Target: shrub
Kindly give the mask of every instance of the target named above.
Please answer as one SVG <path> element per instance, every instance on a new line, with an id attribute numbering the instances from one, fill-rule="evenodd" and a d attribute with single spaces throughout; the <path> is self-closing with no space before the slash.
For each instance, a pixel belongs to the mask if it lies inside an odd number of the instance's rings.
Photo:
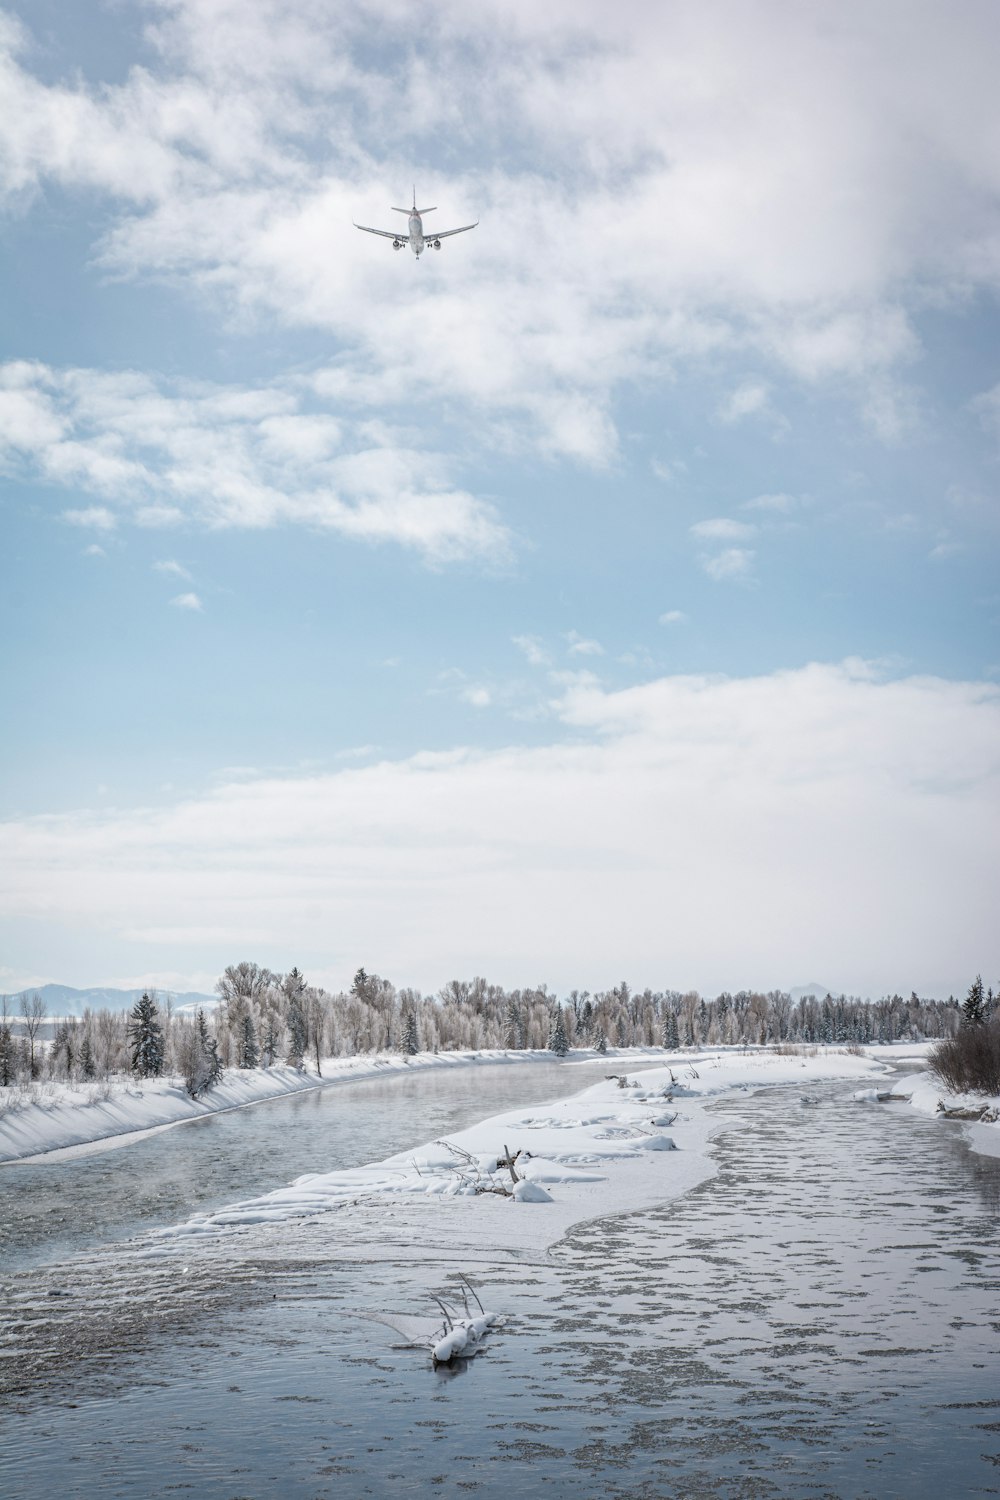
<path id="1" fill-rule="evenodd" d="M 996 1016 L 987 1024 L 963 1026 L 954 1037 L 939 1043 L 932 1051 L 928 1060 L 929 1070 L 942 1080 L 948 1090 L 954 1093 L 975 1092 L 994 1096 L 1000 1094 L 1000 1016 Z"/>

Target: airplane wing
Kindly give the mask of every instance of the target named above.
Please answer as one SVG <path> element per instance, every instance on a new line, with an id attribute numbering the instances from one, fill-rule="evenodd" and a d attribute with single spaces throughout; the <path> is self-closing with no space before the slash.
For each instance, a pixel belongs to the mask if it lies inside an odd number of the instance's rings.
<path id="1" fill-rule="evenodd" d="M 424 236 L 425 240 L 430 241 L 442 239 L 477 227 L 479 222 L 478 219 L 475 223 L 446 231 L 426 231 Z"/>
<path id="2" fill-rule="evenodd" d="M 405 233 L 401 233 L 394 231 L 388 231 L 356 224 L 353 225 L 363 231 L 389 238 L 404 243 L 408 242 L 409 236 Z"/>

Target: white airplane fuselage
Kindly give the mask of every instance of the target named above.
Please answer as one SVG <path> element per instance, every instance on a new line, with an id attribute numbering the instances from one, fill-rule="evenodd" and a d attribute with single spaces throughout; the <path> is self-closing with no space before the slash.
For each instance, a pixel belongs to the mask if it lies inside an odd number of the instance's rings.
<path id="1" fill-rule="evenodd" d="M 433 243 L 433 235 L 426 242 L 423 232 L 421 215 L 413 213 L 409 216 L 408 223 L 409 245 L 414 254 L 419 257 L 428 243 Z"/>

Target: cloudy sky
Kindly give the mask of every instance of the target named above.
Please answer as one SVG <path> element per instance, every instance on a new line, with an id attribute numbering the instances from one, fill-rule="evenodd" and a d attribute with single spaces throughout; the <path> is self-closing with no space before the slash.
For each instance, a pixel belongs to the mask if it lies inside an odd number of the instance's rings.
<path id="1" fill-rule="evenodd" d="M 785 1 L 359 0 L 0 0 L 0 481 L 3 497 L 0 990 L 48 980 L 208 988 L 225 963 L 250 957 L 339 988 L 359 965 L 425 989 L 478 972 L 505 984 L 730 988 L 816 982 L 859 993 L 964 991 L 976 973 L 1000 979 L 995 897 L 1000 815 L 1000 308 L 1000 13 L 992 0 L 866 0 L 804 6 Z M 414 186 L 438 227 L 482 222 L 418 261 L 351 224 L 391 225 Z"/>

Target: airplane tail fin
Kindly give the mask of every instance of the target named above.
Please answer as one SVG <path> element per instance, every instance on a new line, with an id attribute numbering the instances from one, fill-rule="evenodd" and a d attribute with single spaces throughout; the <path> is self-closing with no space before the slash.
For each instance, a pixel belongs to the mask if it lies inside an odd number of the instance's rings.
<path id="1" fill-rule="evenodd" d="M 414 185 L 413 194 L 413 204 L 411 208 L 403 208 L 393 207 L 392 211 L 403 213 L 408 215 L 412 214 L 423 215 L 437 210 L 433 207 L 423 208 L 418 208 L 416 204 L 415 187 Z"/>

